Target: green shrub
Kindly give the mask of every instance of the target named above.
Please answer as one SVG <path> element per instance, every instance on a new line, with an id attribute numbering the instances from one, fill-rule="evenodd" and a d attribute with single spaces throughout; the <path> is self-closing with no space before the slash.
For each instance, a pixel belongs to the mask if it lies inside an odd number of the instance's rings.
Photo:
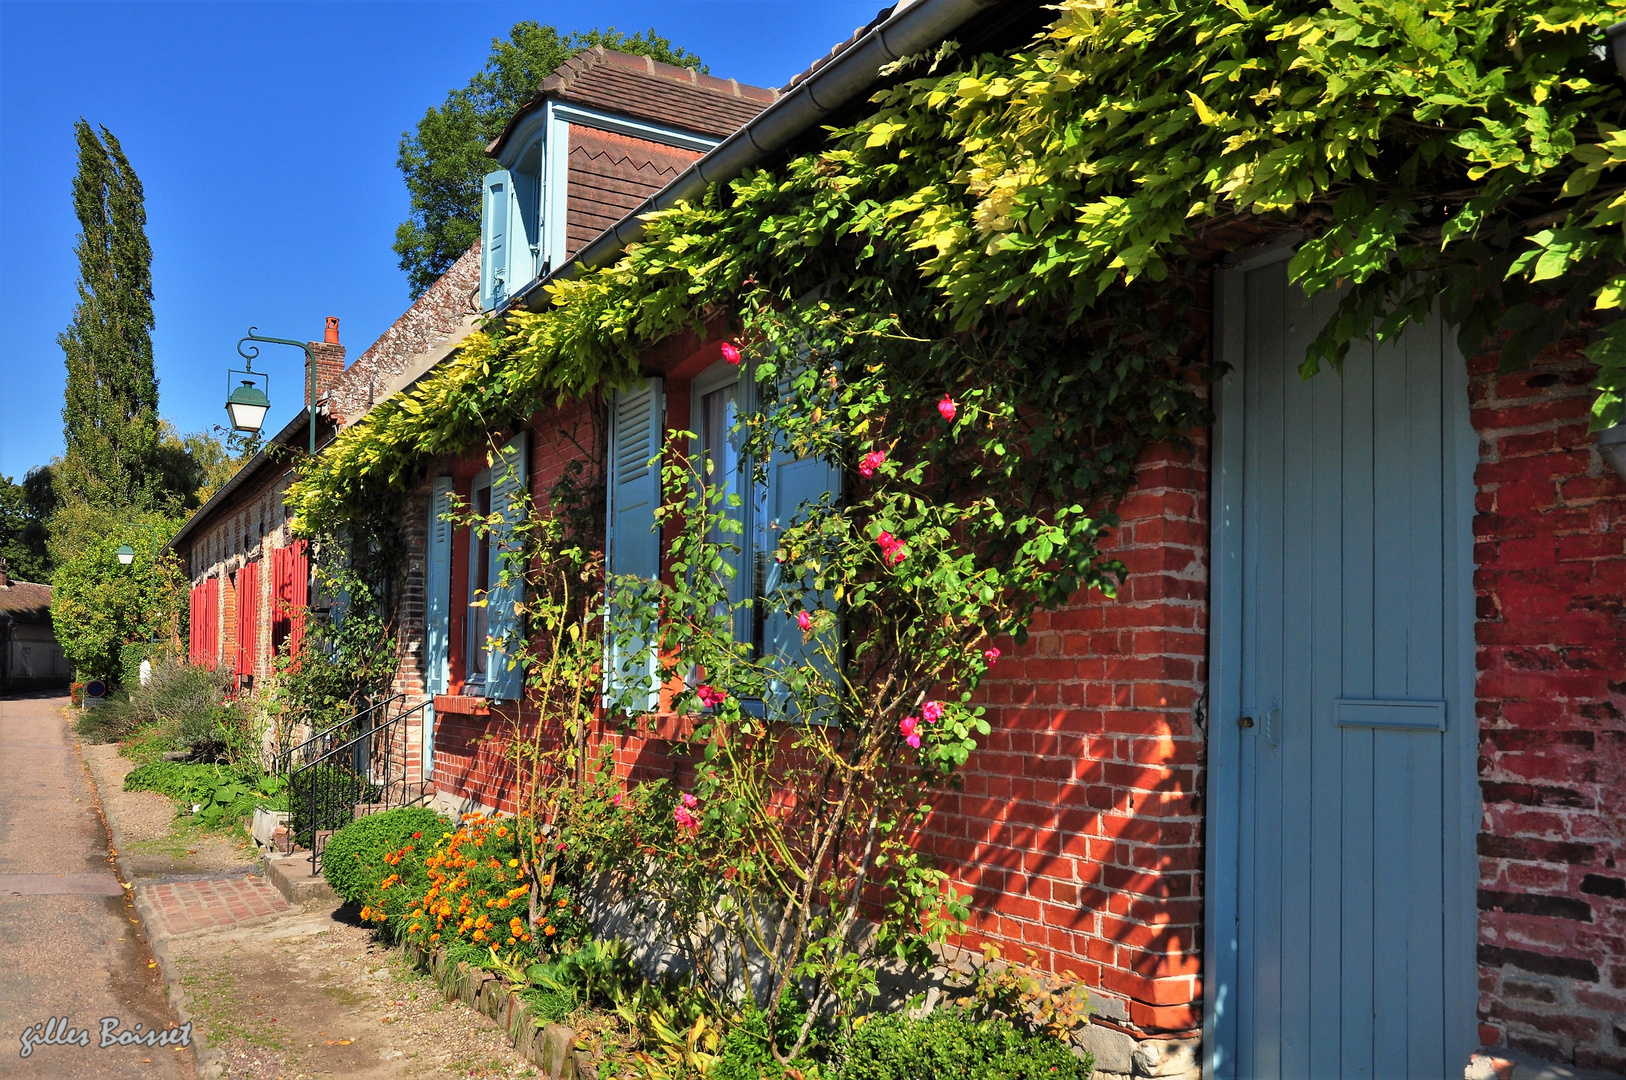
<path id="1" fill-rule="evenodd" d="M 195 822 L 210 828 L 234 826 L 260 806 L 281 810 L 286 804 L 285 778 L 265 774 L 250 764 L 230 766 L 206 763 L 174 762 L 159 760 L 140 765 L 126 776 L 123 788 L 128 791 L 152 790 L 168 796 L 180 804 L 178 812 L 191 813 Z"/>
<path id="2" fill-rule="evenodd" d="M 143 660 L 151 659 L 156 667 L 160 655 L 159 646 L 146 642 L 130 642 L 122 646 L 119 652 L 120 684 L 127 689 L 140 687 L 140 665 Z"/>
<path id="3" fill-rule="evenodd" d="M 768 1017 L 766 1012 L 749 1005 L 743 1014 L 729 1026 L 718 1049 L 716 1058 L 706 1076 L 710 1080 L 785 1080 L 791 1068 L 805 1076 L 820 1075 L 807 1057 L 801 1056 L 781 1065 L 770 1044 Z M 781 1052 L 787 1052 L 794 1044 L 807 1012 L 806 1005 L 788 989 L 777 1016 L 777 1042 Z M 807 1055 L 817 1048 L 818 1042 L 815 1037 L 802 1051 Z"/>
<path id="4" fill-rule="evenodd" d="M 354 807 L 377 798 L 381 790 L 346 765 L 328 762 L 300 771 L 290 777 L 289 796 L 290 826 L 298 843 L 310 848 L 316 831 L 340 830 L 354 821 Z"/>
<path id="5" fill-rule="evenodd" d="M 939 1010 L 917 1020 L 900 1013 L 877 1017 L 858 1025 L 846 1041 L 838 1074 L 840 1080 L 1041 1080 L 1090 1080 L 1094 1064 L 1088 1055 L 1076 1056 L 1065 1044 L 1048 1035 L 1028 1035 L 1003 1018 L 978 1019 L 957 1010 Z"/>
<path id="6" fill-rule="evenodd" d="M 248 719 L 238 707 L 223 700 L 231 682 L 225 673 L 191 665 L 178 656 L 158 655 L 153 658 L 150 681 L 143 687 L 138 679 L 129 681 L 121 693 L 99 708 L 86 710 L 75 724 L 80 735 L 95 741 L 122 741 L 141 734 L 145 741 L 163 744 L 164 749 L 191 749 L 196 754 L 232 760 L 249 760 L 258 757 Z"/>
<path id="7" fill-rule="evenodd" d="M 419 849 L 427 852 L 434 841 L 452 827 L 449 820 L 427 807 L 407 807 L 374 814 L 353 821 L 339 829 L 326 843 L 322 861 L 323 874 L 338 896 L 347 903 L 360 903 L 366 891 L 374 887 L 393 870 L 400 873 L 401 867 L 390 868 L 383 857 L 414 843 L 414 832 L 430 838 Z"/>

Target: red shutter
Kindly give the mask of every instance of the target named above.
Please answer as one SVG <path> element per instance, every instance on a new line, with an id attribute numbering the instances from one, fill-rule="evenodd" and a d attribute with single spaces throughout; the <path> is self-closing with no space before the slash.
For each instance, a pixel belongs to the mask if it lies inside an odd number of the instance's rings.
<path id="1" fill-rule="evenodd" d="M 236 630 L 236 653 L 233 674 L 240 675 L 255 675 L 257 629 L 259 601 L 259 561 L 246 563 L 238 572 L 236 583 L 237 611 Z"/>
<path id="2" fill-rule="evenodd" d="M 219 605 L 220 581 L 219 577 L 212 577 L 204 581 L 202 599 L 202 621 L 203 629 L 199 637 L 201 647 L 200 664 L 213 670 L 218 665 Z"/>
<path id="3" fill-rule="evenodd" d="M 191 588 L 189 598 L 189 662 L 194 665 L 201 664 L 201 635 L 203 631 L 203 586 L 201 583 Z"/>
<path id="4" fill-rule="evenodd" d="M 310 570 L 307 541 L 299 540 L 287 548 L 289 588 L 288 604 L 289 616 L 289 656 L 297 655 L 302 646 L 305 630 L 309 601 Z"/>

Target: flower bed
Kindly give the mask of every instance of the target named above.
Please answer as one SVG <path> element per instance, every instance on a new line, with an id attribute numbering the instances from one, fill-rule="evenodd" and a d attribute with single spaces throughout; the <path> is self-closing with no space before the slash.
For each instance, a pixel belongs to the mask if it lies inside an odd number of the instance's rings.
<path id="1" fill-rule="evenodd" d="M 806 1005 L 790 995 L 772 1019 L 749 1003 L 718 1002 L 695 982 L 673 974 L 650 980 L 633 964 L 627 944 L 593 937 L 579 901 L 580 882 L 556 880 L 551 872 L 532 878 L 516 821 L 471 814 L 455 825 L 421 807 L 372 815 L 342 829 L 330 841 L 325 871 L 332 885 L 386 939 L 398 944 L 440 983 L 448 1000 L 459 999 L 497 1020 L 523 1054 L 551 1076 L 739 1079 L 800 1077 L 804 1080 L 878 1080 L 883 1077 L 969 1077 L 978 1080 L 1089 1080 L 1094 1065 L 1051 1034 L 1026 1030 L 1005 1017 L 1032 1015 L 1025 1007 L 1031 984 L 990 966 L 954 1007 L 920 1016 L 908 1011 L 865 1017 L 841 1030 L 824 1025 L 793 1059 L 783 1060 L 806 1019 Z M 678 800 L 668 813 L 695 809 Z"/>

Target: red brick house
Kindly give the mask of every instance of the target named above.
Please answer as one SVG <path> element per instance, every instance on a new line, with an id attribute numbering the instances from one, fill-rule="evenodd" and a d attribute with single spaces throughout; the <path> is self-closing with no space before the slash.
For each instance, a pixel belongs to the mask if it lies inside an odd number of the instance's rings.
<path id="1" fill-rule="evenodd" d="M 1341 377 L 1295 374 L 1316 310 L 1286 286 L 1285 247 L 1259 249 L 1239 237 L 1212 264 L 1209 353 L 1232 368 L 1216 388 L 1216 422 L 1187 453 L 1156 447 L 1144 456 L 1112 543 L 1131 574 L 1116 600 L 1088 596 L 1043 618 L 983 686 L 994 730 L 931 819 L 934 854 L 978 903 L 973 938 L 1033 949 L 1041 967 L 1078 972 L 1091 994 L 1095 1022 L 1081 1035 L 1105 1077 L 1457 1076 L 1480 1045 L 1550 1059 L 1599 1075 L 1626 1074 L 1626 649 L 1620 592 L 1626 573 L 1626 484 L 1605 466 L 1586 427 L 1590 371 L 1573 340 L 1549 350 L 1525 373 L 1498 374 L 1495 354 L 1463 358 L 1433 323 L 1391 346 L 1354 348 Z M 637 215 L 727 179 L 857 108 L 887 62 L 942 41 L 987 42 L 1043 18 L 1030 9 L 920 0 L 884 15 L 776 95 L 601 53 L 562 68 L 493 144 L 478 294 L 488 311 L 530 301 L 549 278 L 611 257 L 638 234 Z M 473 536 L 438 519 L 450 492 L 479 505 L 496 481 L 480 446 L 433 463 L 411 497 L 400 689 L 433 696 L 426 766 L 444 805 L 513 807 L 501 740 L 514 716 L 517 685 L 481 646 L 491 628 L 469 604 L 492 565 Z M 610 563 L 660 573 L 662 550 L 627 541 L 651 504 L 646 462 L 663 425 L 706 433 L 742 389 L 719 354 L 721 334 L 659 341 L 642 354 L 647 383 L 612 400 L 607 418 L 585 402 L 540 412 L 511 432 L 510 461 L 541 500 L 599 423 L 608 424 Z M 655 700 L 649 738 L 625 738 L 617 757 L 627 768 L 665 762 L 672 723 Z M 354 410 L 407 385 L 434 361 L 416 361 L 349 391 Z M 643 105 L 627 85 L 700 96 L 671 115 Z M 728 137 L 707 152 L 631 122 Z M 565 159 L 555 124 L 570 124 Z"/>
<path id="2" fill-rule="evenodd" d="M 1479 1046 L 1563 1062 L 1607 1076 L 1626 1072 L 1626 659 L 1618 594 L 1626 566 L 1626 485 L 1604 465 L 1586 428 L 1589 370 L 1574 340 L 1550 350 L 1525 374 L 1497 375 L 1495 354 L 1463 359 L 1436 325 L 1392 346 L 1355 348 L 1342 376 L 1299 381 L 1295 368 L 1316 311 L 1286 286 L 1286 248 L 1253 249 L 1240 236 L 1213 266 L 1210 353 L 1233 368 L 1216 389 L 1218 422 L 1186 453 L 1156 448 L 1144 457 L 1112 543 L 1131 575 L 1117 600 L 1086 597 L 1044 618 L 983 687 L 995 729 L 932 819 L 935 854 L 979 903 L 975 937 L 1035 950 L 1040 966 L 1082 973 L 1096 1016 L 1083 1037 L 1104 1076 L 1457 1076 Z M 468 606 L 482 566 L 466 530 L 445 529 L 427 541 L 422 665 L 434 695 L 433 780 L 448 806 L 513 807 L 502 747 L 518 694 L 474 644 L 486 637 Z M 974 43 L 1005 31 L 1011 13 L 924 0 L 880 19 L 782 91 L 781 98 L 657 196 L 596 237 L 568 232 L 582 262 L 598 264 L 639 233 L 636 217 L 767 157 L 860 100 L 886 60 L 952 35 Z M 610 563 L 659 571 L 660 550 L 627 550 L 622 518 L 648 512 L 637 461 L 662 425 L 700 432 L 736 386 L 713 337 L 664 340 L 644 351 L 645 384 L 610 403 Z M 588 404 L 544 411 L 518 427 L 509 449 L 534 497 L 542 500 L 594 421 Z M 474 446 L 466 457 L 434 463 L 419 494 L 475 500 L 493 477 Z M 664 760 L 669 718 L 655 701 L 650 738 L 625 738 L 617 757 L 627 768 Z M 527 302 L 538 289 L 487 284 L 490 306 Z M 564 261 L 536 264 L 539 279 L 571 272 Z"/>

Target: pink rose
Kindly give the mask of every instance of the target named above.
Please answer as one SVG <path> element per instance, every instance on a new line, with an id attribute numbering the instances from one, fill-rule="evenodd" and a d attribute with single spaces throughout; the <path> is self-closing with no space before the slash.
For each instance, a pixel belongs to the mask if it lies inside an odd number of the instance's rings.
<path id="1" fill-rule="evenodd" d="M 918 725 L 918 721 L 916 717 L 911 715 L 904 718 L 900 723 L 900 732 L 907 737 L 914 735 Z"/>
<path id="2" fill-rule="evenodd" d="M 927 702 L 922 706 L 921 713 L 924 720 L 929 723 L 934 723 L 941 719 L 944 711 L 941 703 L 933 700 Z"/>
<path id="3" fill-rule="evenodd" d="M 907 744 L 913 748 L 917 749 L 921 746 L 922 740 L 918 734 L 910 734 L 905 740 Z"/>
<path id="4" fill-rule="evenodd" d="M 742 359 L 740 351 L 733 343 L 725 342 L 720 347 L 720 352 L 723 359 L 728 363 L 732 365 L 739 365 Z"/>
<path id="5" fill-rule="evenodd" d="M 957 405 L 949 395 L 945 394 L 938 404 L 937 408 L 940 414 L 945 421 L 952 422 L 957 414 Z"/>
<path id="6" fill-rule="evenodd" d="M 883 561 L 888 566 L 895 566 L 907 557 L 907 553 L 905 545 L 890 533 L 882 531 L 877 538 L 877 544 L 881 548 Z"/>
<path id="7" fill-rule="evenodd" d="M 613 798 L 613 806 L 619 807 L 622 803 L 624 795 L 625 794 L 619 793 Z"/>
<path id="8" fill-rule="evenodd" d="M 800 629 L 805 632 L 811 629 L 812 621 L 810 614 L 804 610 L 798 612 L 796 618 L 797 623 Z"/>
<path id="9" fill-rule="evenodd" d="M 674 809 L 674 818 L 680 828 L 688 830 L 698 830 L 699 820 L 687 807 L 679 806 Z"/>
<path id="10" fill-rule="evenodd" d="M 704 705 L 711 708 L 715 708 L 721 705 L 728 697 L 728 691 L 712 687 L 707 684 L 703 684 L 698 687 L 696 692 L 697 696 Z"/>
<path id="11" fill-rule="evenodd" d="M 886 459 L 886 454 L 881 451 L 873 451 L 866 454 L 861 460 L 858 471 L 866 478 L 872 477 L 877 469 Z"/>
<path id="12" fill-rule="evenodd" d="M 698 806 L 698 801 L 697 797 L 689 793 L 684 793 L 681 797 L 681 801 L 685 807 L 692 809 Z"/>
<path id="13" fill-rule="evenodd" d="M 988 664 L 991 666 L 999 659 L 1001 652 L 997 647 L 991 647 L 983 652 L 983 655 Z"/>

